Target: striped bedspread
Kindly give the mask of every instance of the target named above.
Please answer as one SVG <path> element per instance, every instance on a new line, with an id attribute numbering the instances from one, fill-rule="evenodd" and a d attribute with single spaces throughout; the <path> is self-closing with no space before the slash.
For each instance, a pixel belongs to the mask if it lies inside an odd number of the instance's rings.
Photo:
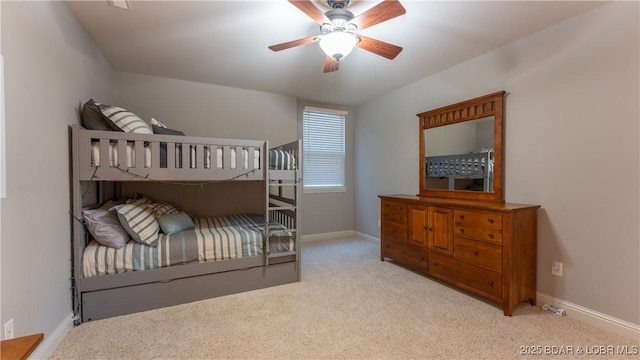
<path id="1" fill-rule="evenodd" d="M 92 240 L 85 249 L 83 256 L 83 271 L 84 277 L 103 275 L 145 270 L 178 265 L 249 257 L 263 254 L 263 243 L 262 228 L 264 224 L 264 216 L 258 215 L 244 214 L 206 218 L 194 218 L 195 228 L 176 233 L 170 235 L 160 234 L 157 247 L 146 246 L 130 240 L 125 246 L 119 249 L 103 246 Z M 292 238 L 283 242 L 270 244 L 271 248 L 277 247 L 278 251 L 285 251 L 294 247 Z M 269 225 L 271 229 L 283 226 L 274 223 Z"/>

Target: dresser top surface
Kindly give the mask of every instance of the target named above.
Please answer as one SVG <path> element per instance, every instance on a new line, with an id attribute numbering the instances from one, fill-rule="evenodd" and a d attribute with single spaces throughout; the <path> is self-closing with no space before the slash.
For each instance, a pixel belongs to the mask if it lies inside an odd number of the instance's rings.
<path id="1" fill-rule="evenodd" d="M 379 195 L 379 198 L 386 200 L 397 201 L 420 205 L 444 206 L 453 207 L 460 207 L 480 210 L 499 211 L 504 212 L 522 210 L 538 209 L 540 205 L 523 204 L 515 203 L 487 202 L 481 201 L 461 200 L 422 196 L 403 194 L 393 194 L 389 195 Z"/>

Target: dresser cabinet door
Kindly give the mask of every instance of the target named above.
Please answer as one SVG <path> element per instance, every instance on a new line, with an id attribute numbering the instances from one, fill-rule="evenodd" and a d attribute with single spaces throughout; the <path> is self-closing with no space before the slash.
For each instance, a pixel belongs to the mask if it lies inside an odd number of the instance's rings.
<path id="1" fill-rule="evenodd" d="M 418 206 L 412 205 L 410 208 L 410 233 L 409 242 L 416 245 L 427 248 L 428 243 L 428 207 L 424 206 Z"/>
<path id="2" fill-rule="evenodd" d="M 449 255 L 453 255 L 453 233 L 452 229 L 453 223 L 452 219 L 453 213 L 451 209 L 432 207 L 428 207 L 428 249 Z"/>

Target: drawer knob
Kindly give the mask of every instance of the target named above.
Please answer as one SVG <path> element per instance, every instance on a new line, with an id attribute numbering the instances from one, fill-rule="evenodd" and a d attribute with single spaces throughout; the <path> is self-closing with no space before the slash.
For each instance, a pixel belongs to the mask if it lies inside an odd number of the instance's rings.
<path id="1" fill-rule="evenodd" d="M 433 264 L 435 265 L 433 266 L 437 266 L 440 264 L 436 261 L 435 260 Z"/>
<path id="2" fill-rule="evenodd" d="M 402 222 L 404 221 L 403 217 L 399 217 L 399 221 Z"/>
<path id="3" fill-rule="evenodd" d="M 394 234 L 398 231 L 397 230 L 396 228 L 393 228 L 391 232 Z"/>
<path id="4" fill-rule="evenodd" d="M 494 220 L 493 218 L 488 218 L 488 222 L 492 224 L 493 224 Z"/>
<path id="5" fill-rule="evenodd" d="M 476 257 L 479 253 L 479 252 L 476 248 L 476 250 L 473 250 L 473 253 Z"/>
<path id="6" fill-rule="evenodd" d="M 465 215 L 464 217 L 464 214 L 461 214 L 459 215 L 460 219 L 464 219 Z"/>
<path id="7" fill-rule="evenodd" d="M 429 231 L 433 231 L 433 228 L 432 227 L 428 227 L 428 229 Z"/>
<path id="8" fill-rule="evenodd" d="M 493 286 L 494 282 L 491 280 L 489 280 L 488 283 L 489 286 Z"/>
<path id="9" fill-rule="evenodd" d="M 386 243 L 385 248 L 389 248 L 390 246 L 391 245 L 387 244 Z"/>
<path id="10" fill-rule="evenodd" d="M 424 257 L 422 256 L 420 256 L 419 260 L 420 262 L 424 261 Z"/>
<path id="11" fill-rule="evenodd" d="M 491 232 L 488 233 L 489 238 L 493 239 L 494 238 L 494 234 Z"/>
<path id="12" fill-rule="evenodd" d="M 464 233 L 464 227 L 460 227 L 459 229 L 460 233 Z"/>

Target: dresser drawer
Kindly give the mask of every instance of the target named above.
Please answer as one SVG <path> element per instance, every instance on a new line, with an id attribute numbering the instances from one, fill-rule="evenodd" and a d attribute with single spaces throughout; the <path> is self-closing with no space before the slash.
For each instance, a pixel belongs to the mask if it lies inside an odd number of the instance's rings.
<path id="1" fill-rule="evenodd" d="M 382 258 L 387 257 L 398 262 L 398 263 L 426 273 L 428 271 L 429 261 L 429 255 L 426 249 L 422 249 L 418 247 L 407 245 L 401 245 L 394 242 L 383 241 L 382 246 Z"/>
<path id="2" fill-rule="evenodd" d="M 400 223 L 407 223 L 408 215 L 408 206 L 403 203 L 388 201 L 383 201 L 381 205 L 382 221 L 390 221 Z"/>
<path id="3" fill-rule="evenodd" d="M 452 258 L 434 253 L 430 253 L 429 262 L 429 272 L 435 276 L 450 281 L 467 290 L 496 299 L 502 299 L 502 277 L 501 273 L 493 271 L 459 261 Z"/>
<path id="4" fill-rule="evenodd" d="M 467 225 L 457 222 L 454 228 L 454 232 L 456 236 L 461 235 L 489 241 L 501 244 L 502 242 L 502 229 L 497 229 Z"/>
<path id="5" fill-rule="evenodd" d="M 502 215 L 493 213 L 488 213 L 471 211 L 459 210 L 454 210 L 454 219 L 456 226 L 460 226 L 467 227 L 471 228 L 480 227 L 491 229 L 502 229 Z"/>
<path id="6" fill-rule="evenodd" d="M 388 221 L 384 221 L 381 227 L 381 231 L 383 238 L 390 239 L 400 242 L 407 242 L 408 229 L 406 223 L 396 223 Z"/>
<path id="7" fill-rule="evenodd" d="M 454 241 L 454 258 L 474 265 L 478 265 L 486 268 L 500 272 L 502 271 L 502 246 L 497 244 L 490 243 L 459 236 L 457 236 Z"/>

